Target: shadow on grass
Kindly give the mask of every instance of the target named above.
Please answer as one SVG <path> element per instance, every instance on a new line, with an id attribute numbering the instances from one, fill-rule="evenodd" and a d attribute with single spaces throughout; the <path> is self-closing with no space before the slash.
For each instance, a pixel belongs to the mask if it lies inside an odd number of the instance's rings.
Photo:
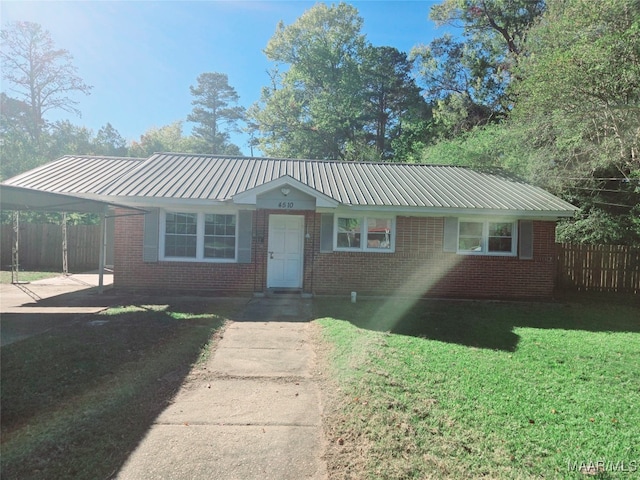
<path id="1" fill-rule="evenodd" d="M 362 300 L 355 304 L 343 299 L 315 299 L 314 304 L 314 314 L 316 318 L 329 317 L 348 321 L 356 327 L 369 330 L 419 337 L 472 347 L 508 351 L 516 351 L 520 338 L 513 330 L 519 327 L 546 329 L 582 330 L 597 332 L 640 332 L 640 304 L 635 297 L 614 295 L 599 297 L 597 301 L 585 294 L 584 297 L 572 296 L 569 302 L 550 303 L 435 300 L 380 299 Z"/>
<path id="2" fill-rule="evenodd" d="M 2 479 L 109 478 L 117 473 L 157 417 L 170 402 L 192 367 L 197 362 L 232 307 L 229 303 L 223 307 L 198 304 L 120 309 L 111 314 L 75 316 L 73 320 L 53 325 L 48 331 L 1 348 L 2 373 L 1 382 L 2 417 Z"/>

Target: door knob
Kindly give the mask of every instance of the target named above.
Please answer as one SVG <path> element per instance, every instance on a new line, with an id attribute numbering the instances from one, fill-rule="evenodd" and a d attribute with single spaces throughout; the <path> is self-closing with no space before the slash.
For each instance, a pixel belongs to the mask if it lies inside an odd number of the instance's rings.
<path id="1" fill-rule="evenodd" d="M 274 255 L 273 257 L 274 252 L 273 251 L 269 251 L 270 259 L 274 259 Z"/>

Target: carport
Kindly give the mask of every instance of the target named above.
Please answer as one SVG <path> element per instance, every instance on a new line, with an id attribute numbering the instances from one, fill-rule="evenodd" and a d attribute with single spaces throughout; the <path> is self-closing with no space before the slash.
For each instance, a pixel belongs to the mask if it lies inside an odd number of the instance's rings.
<path id="1" fill-rule="evenodd" d="M 104 287 L 104 277 L 107 242 L 107 220 L 119 216 L 140 215 L 146 213 L 145 210 L 75 194 L 66 194 L 32 189 L 10 185 L 0 184 L 0 209 L 14 212 L 14 243 L 12 247 L 12 271 L 18 272 L 19 264 L 19 231 L 18 224 L 20 211 L 56 212 L 69 213 L 86 213 L 99 215 L 101 228 L 100 235 L 101 241 L 98 270 L 99 278 L 98 293 L 103 293 Z M 127 209 L 130 213 L 116 215 L 109 213 L 116 208 Z M 66 265 L 66 246 L 63 238 L 63 266 Z"/>

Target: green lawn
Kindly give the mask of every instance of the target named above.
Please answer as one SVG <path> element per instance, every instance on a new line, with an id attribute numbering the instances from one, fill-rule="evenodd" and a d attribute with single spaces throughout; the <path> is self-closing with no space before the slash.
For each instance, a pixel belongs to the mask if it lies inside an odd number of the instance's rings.
<path id="1" fill-rule="evenodd" d="M 62 275 L 62 272 L 40 271 L 18 271 L 18 280 L 21 282 L 30 282 L 43 279 L 48 278 L 56 277 Z M 12 272 L 9 270 L 2 270 L 0 273 L 0 284 L 10 284 L 12 281 Z"/>
<path id="2" fill-rule="evenodd" d="M 230 303 L 219 305 L 140 306 L 111 309 L 99 315 L 84 315 L 75 322 L 56 326 L 42 334 L 0 348 L 2 371 L 1 380 L 2 479 L 106 479 L 117 473 L 128 456 L 142 438 L 157 415 L 164 409 L 188 374 L 192 366 L 203 360 L 208 351 L 208 345 L 234 306 Z"/>
<path id="3" fill-rule="evenodd" d="M 329 438 L 329 466 L 338 478 L 404 479 L 419 478 L 584 478 L 584 471 L 594 466 L 600 478 L 630 478 L 640 471 L 640 309 L 626 298 L 624 302 L 576 304 L 519 304 L 511 303 L 422 301 L 415 304 L 398 301 L 360 301 L 355 305 L 337 300 L 316 301 L 315 308 L 324 339 L 331 345 L 329 356 L 331 368 L 342 394 L 330 401 L 326 409 Z"/>

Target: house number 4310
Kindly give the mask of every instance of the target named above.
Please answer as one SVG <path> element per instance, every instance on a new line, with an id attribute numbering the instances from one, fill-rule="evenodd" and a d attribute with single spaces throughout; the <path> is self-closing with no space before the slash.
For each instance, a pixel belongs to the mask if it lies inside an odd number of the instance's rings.
<path id="1" fill-rule="evenodd" d="M 292 209 L 294 206 L 294 202 L 279 202 L 278 205 L 279 208 L 284 209 Z"/>

